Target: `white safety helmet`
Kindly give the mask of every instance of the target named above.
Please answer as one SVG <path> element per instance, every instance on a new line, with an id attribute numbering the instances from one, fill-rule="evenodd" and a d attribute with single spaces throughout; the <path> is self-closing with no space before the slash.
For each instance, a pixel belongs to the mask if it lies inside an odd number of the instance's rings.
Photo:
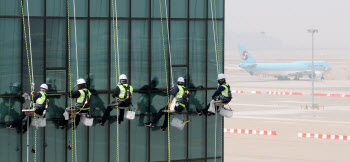
<path id="1" fill-rule="evenodd" d="M 185 82 L 183 77 L 179 77 L 177 81 L 178 82 Z"/>
<path id="2" fill-rule="evenodd" d="M 219 75 L 218 73 L 218 79 L 216 80 L 226 79 L 225 74 L 220 73 Z"/>
<path id="3" fill-rule="evenodd" d="M 121 74 L 119 77 L 119 83 L 122 84 L 127 84 L 127 76 L 125 74 Z"/>
<path id="4" fill-rule="evenodd" d="M 42 88 L 48 90 L 48 85 L 44 83 L 45 84 L 41 84 L 40 88 Z"/>
<path id="5" fill-rule="evenodd" d="M 177 82 L 179 85 L 183 85 L 185 81 L 183 77 L 179 77 L 177 81 Z"/>
<path id="6" fill-rule="evenodd" d="M 78 79 L 77 82 L 78 85 L 82 84 L 86 84 L 86 81 L 85 80 L 81 78 L 82 79 Z"/>
<path id="7" fill-rule="evenodd" d="M 121 74 L 119 77 L 119 80 L 126 79 L 127 79 L 127 76 L 125 74 Z"/>

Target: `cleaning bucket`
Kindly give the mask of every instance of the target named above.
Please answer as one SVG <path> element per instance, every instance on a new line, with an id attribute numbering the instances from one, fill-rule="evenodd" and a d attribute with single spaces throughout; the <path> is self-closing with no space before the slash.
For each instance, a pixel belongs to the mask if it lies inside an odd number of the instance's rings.
<path id="1" fill-rule="evenodd" d="M 170 124 L 172 126 L 180 130 L 183 130 L 186 123 L 190 121 L 191 120 L 189 120 L 185 122 L 184 122 L 181 120 L 177 118 L 173 118 Z"/>
<path id="2" fill-rule="evenodd" d="M 36 117 L 36 121 L 33 119 L 31 120 L 31 124 L 32 126 L 41 127 L 45 127 L 46 125 L 46 118 Z M 36 124 L 34 123 L 36 122 Z"/>
<path id="3" fill-rule="evenodd" d="M 86 115 L 81 115 L 81 123 L 82 123 L 86 126 L 92 126 L 93 124 L 93 118 L 86 117 Z"/>
<path id="4" fill-rule="evenodd" d="M 220 115 L 221 115 L 227 118 L 231 118 L 233 116 L 233 112 L 231 108 L 229 109 L 224 107 L 220 109 Z"/>
<path id="5" fill-rule="evenodd" d="M 124 119 L 125 118 L 129 120 L 133 120 L 135 117 L 135 112 L 133 111 L 126 111 L 124 115 Z"/>

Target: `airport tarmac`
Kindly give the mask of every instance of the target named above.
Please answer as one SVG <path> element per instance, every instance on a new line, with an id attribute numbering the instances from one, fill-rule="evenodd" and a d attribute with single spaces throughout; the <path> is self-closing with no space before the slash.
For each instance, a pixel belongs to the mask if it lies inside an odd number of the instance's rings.
<path id="1" fill-rule="evenodd" d="M 263 78 L 253 77 L 243 70 L 228 65 L 236 64 L 225 60 L 225 72 L 227 76 L 227 80 L 233 90 L 243 90 L 245 93 L 233 94 L 233 101 L 229 104 L 234 111 L 234 116 L 231 118 L 225 118 L 224 128 L 275 131 L 277 135 L 236 134 L 238 133 L 224 133 L 224 160 L 228 162 L 238 161 L 239 162 L 349 162 L 350 140 L 306 138 L 298 137 L 298 133 L 309 133 L 335 135 L 346 135 L 350 136 L 350 116 L 349 97 L 315 96 L 315 103 L 325 107 L 322 109 L 305 109 L 305 105 L 311 106 L 311 81 L 306 77 L 300 80 L 279 81 L 274 78 Z M 350 81 L 340 77 L 330 80 L 319 80 L 315 81 L 315 93 L 324 93 L 350 94 Z M 302 92 L 304 95 L 270 95 L 265 93 L 268 91 L 275 91 Z M 262 91 L 262 94 L 254 94 L 249 92 L 252 91 Z M 336 68 L 333 72 L 342 71 L 342 68 Z"/>

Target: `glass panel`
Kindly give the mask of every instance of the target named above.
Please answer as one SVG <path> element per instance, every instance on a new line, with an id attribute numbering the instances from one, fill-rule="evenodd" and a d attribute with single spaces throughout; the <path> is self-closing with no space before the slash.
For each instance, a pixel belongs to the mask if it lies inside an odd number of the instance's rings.
<path id="1" fill-rule="evenodd" d="M 46 66 L 50 68 L 51 67 L 65 67 L 66 65 L 66 54 L 67 50 L 66 43 L 67 39 L 66 36 L 67 26 L 66 20 L 62 19 L 48 19 L 46 25 Z M 71 55 L 74 54 L 71 48 Z"/>
<path id="2" fill-rule="evenodd" d="M 130 155 L 131 159 L 130 160 L 131 162 L 135 162 L 148 161 L 148 132 L 149 128 L 145 127 L 144 124 L 144 123 L 148 122 L 148 118 L 144 116 L 136 116 L 135 119 L 130 121 Z"/>
<path id="3" fill-rule="evenodd" d="M 75 30 L 70 30 L 71 53 L 71 65 L 72 85 L 73 87 L 76 83 L 77 78 L 84 78 L 86 81 L 88 78 L 87 70 L 88 66 L 88 62 L 87 58 L 88 52 L 88 36 L 87 25 L 88 21 L 86 20 L 76 20 L 77 30 L 77 42 L 78 50 L 77 48 L 78 58 L 78 70 L 79 74 L 77 74 L 76 52 L 75 37 Z M 74 26 L 74 20 L 70 20 L 70 25 Z"/>
<path id="4" fill-rule="evenodd" d="M 89 128 L 89 161 L 107 161 L 108 159 L 108 142 L 109 144 L 108 137 L 108 127 L 99 125 L 96 119 L 94 119 L 94 125 L 90 127 Z"/>
<path id="5" fill-rule="evenodd" d="M 215 155 L 215 140 L 216 142 L 216 155 L 217 157 L 221 156 L 221 145 L 222 147 L 221 141 L 223 141 L 222 136 L 223 138 L 222 133 L 224 131 L 220 131 L 223 129 L 223 118 L 221 115 L 217 114 L 216 127 L 216 140 L 215 137 L 215 115 L 209 116 L 207 118 L 207 156 L 210 157 L 214 157 Z M 211 99 L 212 94 L 214 94 L 215 90 L 208 90 L 207 93 L 207 101 L 209 102 Z"/>
<path id="6" fill-rule="evenodd" d="M 172 68 L 173 74 L 173 82 L 175 87 L 177 84 L 177 79 L 180 77 L 184 77 L 185 81 L 184 87 L 185 86 L 187 88 L 188 88 L 188 84 L 187 83 L 188 79 L 187 74 L 187 68 L 185 67 L 174 67 Z"/>
<path id="7" fill-rule="evenodd" d="M 35 90 L 37 90 L 38 91 L 41 84 L 44 79 L 43 77 L 44 75 L 44 44 L 44 28 L 43 30 L 44 24 L 42 19 L 32 19 L 30 20 L 31 28 L 31 36 L 32 52 L 33 58 L 32 56 L 33 64 L 33 71 L 30 73 L 34 72 L 34 76 Z M 27 55 L 25 46 L 25 42 L 23 42 L 23 73 L 23 92 L 30 92 L 30 87 L 28 73 L 28 66 Z M 27 30 L 27 34 L 28 53 L 29 51 L 29 42 L 28 35 L 29 37 L 28 30 Z M 29 55 L 29 59 L 31 59 L 30 57 Z"/>
<path id="8" fill-rule="evenodd" d="M 44 0 L 29 0 L 28 3 L 29 1 L 28 5 L 29 11 L 29 16 L 44 16 Z M 25 16 L 27 16 L 28 15 L 27 13 L 27 0 L 23 0 L 23 11 Z M 25 18 L 25 21 L 27 21 L 27 18 Z"/>
<path id="9" fill-rule="evenodd" d="M 144 85 L 148 85 L 148 73 L 149 61 L 148 57 L 149 51 L 149 36 L 148 25 L 148 21 L 144 20 L 134 20 L 132 21 L 131 32 L 131 52 L 132 56 L 131 61 L 131 65 L 133 65 L 131 68 L 131 85 L 135 88 L 133 89 L 138 89 L 144 86 Z"/>
<path id="10" fill-rule="evenodd" d="M 8 122 L 12 121 L 17 118 L 18 115 L 21 110 L 21 98 L 5 97 L 7 98 L 0 98 L 0 122 Z"/>
<path id="11" fill-rule="evenodd" d="M 160 128 L 160 127 L 163 123 L 164 116 L 162 118 L 155 127 L 150 129 L 151 133 L 149 134 L 151 135 L 150 142 L 150 161 L 167 161 L 168 157 L 168 142 L 167 133 L 164 133 Z"/>
<path id="12" fill-rule="evenodd" d="M 47 70 L 46 73 L 46 82 L 49 88 L 48 94 L 49 93 L 61 93 L 66 91 L 66 71 L 64 70 Z M 72 84 L 74 84 L 73 82 Z"/>
<path id="13" fill-rule="evenodd" d="M 189 130 L 189 158 L 205 158 L 205 117 L 201 116 L 199 116 L 196 114 L 190 114 L 188 119 L 192 121 L 188 124 Z M 205 106 L 206 105 L 205 100 L 205 91 L 196 90 L 194 91 L 190 91 L 189 102 L 189 111 L 194 113 L 196 109 L 202 110 Z"/>
<path id="14" fill-rule="evenodd" d="M 121 17 L 129 17 L 129 9 L 130 3 L 129 1 L 121 0 L 116 0 L 117 2 L 116 1 L 117 9 L 117 14 L 118 18 Z M 111 17 L 113 17 L 113 11 L 112 0 L 111 0 L 110 5 L 110 9 Z M 114 4 L 114 0 L 113 0 L 113 4 Z M 119 24 L 119 19 L 118 22 Z M 114 14 L 115 16 L 115 13 Z"/>
<path id="15" fill-rule="evenodd" d="M 188 124 L 189 130 L 189 158 L 193 159 L 196 158 L 205 158 L 205 134 L 206 134 L 205 129 L 205 117 L 199 116 L 197 114 L 193 114 L 189 116 L 189 120 L 191 120 L 192 121 Z M 193 100 L 189 101 L 192 102 L 192 101 Z"/>
<path id="16" fill-rule="evenodd" d="M 87 136 L 89 132 L 88 131 L 88 127 L 87 127 L 82 124 L 81 124 L 77 127 L 76 132 L 76 142 L 77 157 L 78 161 L 88 161 L 87 159 L 87 155 L 90 153 L 87 150 L 89 142 Z M 75 139 L 73 138 L 72 137 L 72 130 L 70 126 L 67 132 L 67 137 L 66 146 L 69 146 L 67 145 Z M 72 161 L 72 151 L 75 146 L 72 142 L 72 146 L 73 146 L 72 150 L 67 150 L 67 160 L 69 162 L 74 162 L 74 160 Z M 67 147 L 65 148 L 67 149 Z"/>
<path id="17" fill-rule="evenodd" d="M 216 157 L 220 157 L 222 149 L 221 151 L 222 144 L 221 142 L 223 141 L 222 137 L 222 132 L 223 118 L 221 115 L 217 114 L 217 120 L 215 121 L 215 115 L 213 115 L 207 118 L 207 148 L 208 148 L 207 152 L 207 156 L 210 157 L 215 157 L 215 141 L 216 143 Z M 215 129 L 216 127 L 216 139 L 215 136 Z M 215 122 L 218 124 L 215 127 Z"/>
<path id="18" fill-rule="evenodd" d="M 108 11 L 109 6 L 108 5 L 109 1 L 107 0 L 90 0 L 90 17 L 108 17 L 109 15 L 109 9 Z"/>
<path id="19" fill-rule="evenodd" d="M 128 150 L 129 152 L 128 141 L 129 136 L 128 127 L 128 123 L 126 122 L 122 122 L 122 124 L 118 125 L 119 141 L 118 140 L 119 146 L 119 161 L 128 161 Z M 117 125 L 116 118 L 112 118 L 109 120 L 110 124 L 110 142 L 109 140 L 110 146 L 110 161 L 117 161 L 116 159 L 117 137 Z"/>
<path id="20" fill-rule="evenodd" d="M 206 10 L 207 0 L 190 0 L 190 18 L 206 18 L 206 12 L 207 12 Z"/>
<path id="21" fill-rule="evenodd" d="M 75 16 L 78 17 L 87 17 L 88 15 L 88 1 L 86 0 L 75 0 Z M 70 17 L 74 17 L 74 11 L 73 0 L 70 0 L 69 3 L 69 11 Z M 78 28 L 79 30 L 81 29 L 79 28 Z"/>
<path id="22" fill-rule="evenodd" d="M 44 129 L 42 128 L 38 128 L 37 131 L 36 136 L 35 135 L 35 130 L 36 130 L 35 126 L 30 126 L 29 130 L 27 131 L 25 135 L 22 135 L 22 161 L 27 161 L 27 147 L 29 148 L 29 161 L 34 161 L 34 156 L 35 154 L 31 152 L 33 148 L 35 150 L 36 154 L 36 161 L 44 161 L 43 158 L 44 157 L 39 155 L 43 155 L 43 147 L 42 147 L 44 142 L 43 139 L 43 135 Z M 29 138 L 29 146 L 27 146 L 27 137 L 27 133 L 30 133 Z M 36 143 L 35 142 L 35 137 L 36 137 Z M 35 147 L 35 143 L 36 145 L 36 150 Z"/>
<path id="23" fill-rule="evenodd" d="M 158 113 L 158 111 L 162 108 L 167 105 L 168 99 L 167 101 L 167 96 L 166 92 L 161 92 L 163 93 L 151 93 L 151 113 Z M 157 123 L 163 124 L 163 116 L 162 119 Z"/>
<path id="24" fill-rule="evenodd" d="M 0 137 L 2 140 L 2 147 L 0 147 L 0 151 L 1 161 L 12 162 L 19 162 L 21 159 L 20 160 L 21 143 L 20 145 L 21 139 L 21 135 L 16 132 L 18 131 L 15 130 L 7 129 L 3 127 L 0 130 Z M 27 141 L 22 141 L 25 142 Z"/>
<path id="25" fill-rule="evenodd" d="M 152 53 L 151 51 L 152 57 L 152 71 L 151 73 L 152 77 L 156 77 L 159 78 L 159 85 L 155 88 L 167 88 L 166 77 L 170 78 L 169 68 L 168 68 L 170 64 L 168 58 L 168 43 L 167 39 L 166 26 L 165 21 L 163 21 L 164 32 L 163 34 L 165 35 L 162 35 L 162 28 L 161 21 L 157 20 L 153 20 L 155 21 L 152 21 L 152 43 L 151 41 L 152 47 Z M 165 70 L 165 63 L 167 68 L 167 72 Z M 164 54 L 165 56 L 167 58 L 164 58 Z M 168 82 L 170 82 L 169 79 Z"/>
<path id="26" fill-rule="evenodd" d="M 90 31 L 90 50 L 91 48 L 90 57 L 90 89 L 93 90 L 107 90 L 107 86 L 108 60 L 108 41 L 109 37 L 108 26 L 108 20 L 91 20 Z"/>
<path id="27" fill-rule="evenodd" d="M 0 15 L 3 16 L 20 16 L 21 14 L 21 3 L 20 3 L 21 1 L 6 0 L 2 0 L 0 3 L 1 3 L 0 8 Z M 2 22 L 1 24 L 3 24 Z"/>
<path id="28" fill-rule="evenodd" d="M 187 52 L 188 44 L 187 33 L 188 35 L 187 26 L 187 22 L 186 20 L 182 21 L 173 20 L 172 22 L 171 20 L 171 35 L 170 33 L 171 39 L 171 49 L 172 65 L 186 65 L 187 63 Z"/>
<path id="29" fill-rule="evenodd" d="M 187 141 L 186 137 L 187 133 L 187 127 L 188 127 L 190 123 L 187 123 L 182 131 L 172 126 L 170 126 L 170 138 L 171 160 L 182 160 L 186 159 L 187 149 Z M 185 114 L 171 114 L 170 118 L 170 122 L 175 118 L 179 119 L 183 121 L 187 121 L 187 115 Z M 166 136 L 167 132 L 162 134 L 164 135 L 162 136 Z M 182 111 L 185 112 L 186 112 L 186 110 Z M 159 132 L 161 132 L 160 129 Z"/>
<path id="30" fill-rule="evenodd" d="M 92 95 L 91 98 L 91 111 L 90 113 L 94 112 L 93 115 L 94 116 L 103 116 L 104 113 L 107 108 L 108 104 L 108 95 L 106 94 L 101 94 L 97 95 Z"/>
<path id="31" fill-rule="evenodd" d="M 48 109 L 46 113 L 46 117 L 47 119 L 58 118 L 62 118 L 63 120 L 63 114 L 66 107 L 66 100 L 65 96 L 58 96 L 54 95 L 56 96 L 48 96 L 49 102 L 49 103 Z M 68 104 L 70 104 L 70 100 L 69 100 Z"/>
<path id="32" fill-rule="evenodd" d="M 170 13 L 172 19 L 173 18 L 187 18 L 188 16 L 188 0 L 175 0 L 170 0 L 171 14 Z M 191 0 L 189 0 L 189 1 L 193 1 Z"/>
<path id="33" fill-rule="evenodd" d="M 145 0 L 131 0 L 131 17 L 145 17 L 143 18 L 149 17 L 149 1 Z"/>
<path id="34" fill-rule="evenodd" d="M 56 121 L 46 121 L 47 126 L 45 128 L 45 161 L 50 161 L 54 162 L 65 161 L 65 149 L 67 149 L 66 145 L 65 138 L 66 133 L 65 130 L 57 129 L 58 125 Z M 72 132 L 67 132 L 70 133 Z"/>
<path id="35" fill-rule="evenodd" d="M 46 0 L 46 11 L 47 16 L 55 16 L 66 17 L 67 13 L 66 13 L 67 8 L 67 4 L 65 3 L 68 1 L 62 0 Z M 73 10 L 69 11 L 73 13 Z"/>
<path id="36" fill-rule="evenodd" d="M 148 93 L 135 93 L 134 91 L 132 101 L 134 106 L 132 107 L 138 107 L 138 111 L 137 109 L 136 114 L 147 114 L 148 112 L 148 100 L 149 96 Z M 143 119 L 144 116 L 141 116 L 143 117 L 139 117 Z"/>
<path id="37" fill-rule="evenodd" d="M 224 6 L 223 1 L 225 0 L 212 0 L 213 16 L 217 18 L 223 18 Z M 210 0 L 208 2 L 208 18 L 212 19 L 210 18 L 212 18 L 211 9 L 211 5 Z M 216 8 L 216 12 L 215 10 Z"/>
<path id="38" fill-rule="evenodd" d="M 118 41 L 116 36 L 111 35 L 111 87 L 109 88 L 113 89 L 116 88 L 116 83 L 117 85 L 116 79 L 116 68 L 117 68 L 117 71 L 121 71 L 119 72 L 122 73 L 117 75 L 125 74 L 128 75 L 128 68 L 129 62 L 128 64 L 129 46 L 129 21 L 127 20 L 118 20 L 118 32 L 119 36 Z M 119 66 L 120 70 L 117 65 L 115 68 L 115 63 L 116 61 L 118 65 L 118 57 L 117 48 L 118 50 L 117 41 L 119 44 Z M 114 33 L 113 26 L 113 22 L 111 22 L 111 34 L 116 33 L 116 30 Z M 129 77 L 131 76 L 126 76 Z"/>
<path id="39" fill-rule="evenodd" d="M 208 71 L 208 76 L 207 81 L 208 79 L 208 87 L 217 87 L 217 68 L 215 50 L 214 37 L 213 30 L 212 21 L 208 21 L 208 48 L 207 46 L 208 54 L 208 67 L 207 65 Z M 219 60 L 218 64 L 219 70 L 220 68 L 219 73 L 222 73 L 223 71 L 223 21 L 218 21 L 217 24 L 217 35 L 215 31 L 215 33 L 217 41 L 217 48 L 218 60 Z"/>
<path id="40" fill-rule="evenodd" d="M 21 23 L 20 19 L 0 18 L 1 23 L 0 24 L 0 28 L 3 30 L 0 30 L 0 38 L 7 38 L 5 39 L 0 39 L 0 81 L 1 79 L 0 86 L 0 94 L 20 94 L 21 90 L 21 82 L 20 78 L 21 66 L 20 61 L 21 63 Z M 11 2 L 10 0 L 5 2 Z"/>
<path id="41" fill-rule="evenodd" d="M 204 21 L 191 21 L 190 24 L 190 28 L 189 49 L 190 53 L 189 56 L 190 76 L 189 80 L 191 88 L 196 87 L 200 88 L 201 87 L 205 87 L 205 72 L 206 64 L 205 66 L 206 44 L 206 26 L 205 28 L 206 22 Z"/>
<path id="42" fill-rule="evenodd" d="M 169 18 L 169 0 L 167 0 L 167 9 L 166 11 L 165 5 L 165 1 L 163 0 L 151 0 L 151 14 L 152 18 L 158 18 L 162 17 L 160 15 L 160 2 L 162 7 L 161 9 L 162 15 L 163 20 L 166 22 L 166 12 L 168 12 L 167 14 Z M 166 24 L 167 23 L 163 24 L 166 25 Z"/>

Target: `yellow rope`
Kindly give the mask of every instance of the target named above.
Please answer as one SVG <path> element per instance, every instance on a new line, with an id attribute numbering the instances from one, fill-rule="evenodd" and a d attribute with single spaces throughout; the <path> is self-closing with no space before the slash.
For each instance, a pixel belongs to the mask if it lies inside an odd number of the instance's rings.
<path id="1" fill-rule="evenodd" d="M 115 63 L 116 79 L 116 86 L 118 86 L 118 72 L 117 61 L 117 57 L 116 40 L 116 24 L 114 15 L 116 11 L 117 13 L 117 8 L 115 8 L 113 0 L 111 0 L 112 2 L 112 7 L 113 29 L 113 35 L 114 49 L 115 57 L 114 61 Z M 119 105 L 117 105 L 117 125 L 116 146 L 116 161 L 118 162 L 119 160 L 119 110 Z M 116 3 L 115 5 L 117 5 Z"/>
<path id="2" fill-rule="evenodd" d="M 34 88 L 32 82 L 31 70 L 29 58 L 29 55 L 27 41 L 26 30 L 24 17 L 23 0 L 21 0 L 21 8 L 22 18 L 23 26 L 23 30 L 25 41 L 26 48 L 27 60 L 28 66 L 29 78 L 31 90 L 32 93 L 34 90 Z M 34 148 L 35 152 L 34 157 L 34 162 L 36 162 L 36 152 L 37 154 L 36 147 L 37 132 L 37 128 L 35 131 L 35 141 Z M 34 113 L 34 120 L 36 126 L 35 109 L 34 100 L 32 100 L 32 105 L 34 110 L 33 115 Z M 31 94 L 32 96 L 33 98 L 33 93 Z M 29 16 L 28 14 L 27 16 Z M 29 122 L 28 124 L 30 124 Z M 27 140 L 29 140 L 28 138 Z"/>
<path id="3" fill-rule="evenodd" d="M 164 33 L 163 24 L 162 9 L 161 9 L 162 7 L 161 0 L 159 0 L 160 11 L 161 25 L 162 31 L 161 29 L 162 33 L 162 42 L 164 54 L 165 70 L 166 81 L 167 93 L 167 99 L 168 103 L 170 102 L 169 91 L 168 81 L 167 74 L 167 66 L 166 55 L 165 42 Z M 168 114 L 167 112 L 168 118 L 168 128 L 167 126 L 168 130 L 168 162 L 170 162 L 170 108 L 168 105 Z"/>
<path id="4" fill-rule="evenodd" d="M 71 75 L 71 55 L 70 50 L 71 52 L 70 45 L 70 31 L 69 26 L 70 22 L 69 13 L 69 0 L 67 0 L 67 19 L 68 41 L 68 60 L 69 78 L 69 86 L 70 102 L 70 106 L 71 114 L 74 114 L 71 118 L 71 127 L 72 135 L 71 133 L 72 138 L 71 141 L 72 149 L 71 147 L 72 153 L 72 162 L 74 161 L 74 127 L 73 129 L 74 125 L 75 114 L 73 113 L 73 106 L 72 102 L 73 102 L 71 97 L 72 93 L 70 89 L 71 89 L 71 80 L 72 82 Z"/>

